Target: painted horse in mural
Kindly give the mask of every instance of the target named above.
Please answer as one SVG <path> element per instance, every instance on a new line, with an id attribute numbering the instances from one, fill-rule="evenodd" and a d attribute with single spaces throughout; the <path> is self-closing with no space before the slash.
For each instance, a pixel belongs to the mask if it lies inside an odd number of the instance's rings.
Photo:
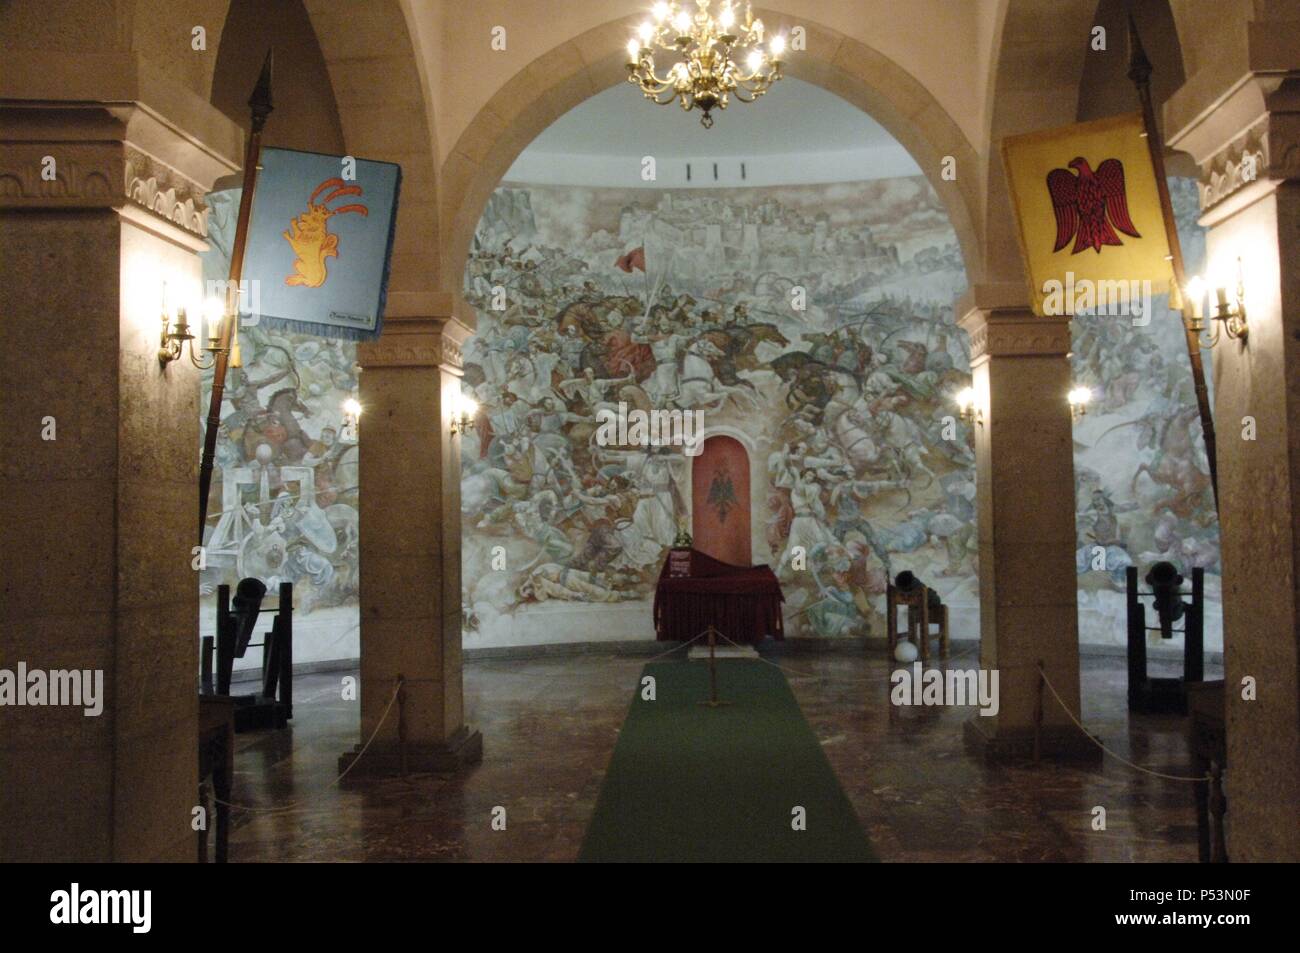
<path id="1" fill-rule="evenodd" d="M 1202 455 L 1192 428 L 1199 425 L 1199 410 L 1193 406 L 1181 410 L 1166 419 L 1159 436 L 1156 455 L 1152 462 L 1140 464 L 1133 476 L 1132 485 L 1135 490 L 1143 473 L 1159 487 L 1173 493 L 1163 504 L 1179 517 L 1190 518 L 1205 501 L 1205 495 L 1211 484 L 1208 472 L 1202 468 Z"/>
<path id="2" fill-rule="evenodd" d="M 729 398 L 757 409 L 759 402 L 753 391 L 753 385 L 746 381 L 740 381 L 736 384 L 725 384 L 715 369 L 715 362 L 720 362 L 724 357 L 723 352 L 710 341 L 702 337 L 691 342 L 683 356 L 676 403 L 682 408 L 720 410 Z"/>
<path id="3" fill-rule="evenodd" d="M 756 371 L 766 366 L 756 355 L 757 348 L 764 344 L 783 349 L 791 343 L 774 324 L 767 323 L 738 325 L 705 332 L 700 336 L 720 350 L 722 356 L 713 364 L 718 376 L 725 384 L 750 386 L 737 375 L 741 371 Z"/>
<path id="4" fill-rule="evenodd" d="M 819 417 L 836 393 L 836 385 L 831 374 L 832 368 L 802 351 L 793 351 L 781 355 L 770 362 L 769 366 L 788 387 L 785 397 L 786 405 L 797 413 L 812 408 L 815 417 Z"/>
<path id="5" fill-rule="evenodd" d="M 1160 503 L 1179 517 L 1192 518 L 1206 501 L 1206 492 L 1211 485 L 1207 469 L 1203 468 L 1203 455 L 1195 429 L 1199 427 L 1199 412 L 1195 406 L 1180 409 L 1171 414 L 1149 414 L 1108 429 L 1096 441 L 1095 447 L 1111 433 L 1129 426 L 1149 428 L 1155 435 L 1155 457 L 1148 463 L 1141 463 L 1134 472 L 1130 489 L 1136 493 L 1143 474 L 1167 495 Z"/>
<path id="6" fill-rule="evenodd" d="M 311 415 L 310 409 L 299 399 L 297 389 L 290 387 L 276 391 L 270 398 L 264 411 L 247 421 L 242 434 L 246 456 L 250 458 L 254 456 L 259 445 L 265 444 L 272 448 L 276 461 L 297 464 L 302 460 L 313 440 L 305 433 L 295 414 Z"/>

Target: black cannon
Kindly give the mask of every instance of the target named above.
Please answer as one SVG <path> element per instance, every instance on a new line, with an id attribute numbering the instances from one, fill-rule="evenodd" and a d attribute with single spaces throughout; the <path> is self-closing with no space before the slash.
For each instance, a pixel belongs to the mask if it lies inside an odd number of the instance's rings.
<path id="1" fill-rule="evenodd" d="M 1154 713 L 1187 713 L 1186 684 L 1204 681 L 1203 617 L 1204 613 L 1204 570 L 1193 568 L 1190 592 L 1183 590 L 1184 577 L 1172 563 L 1158 562 L 1151 567 L 1144 580 L 1151 587 L 1149 592 L 1138 591 L 1138 568 L 1131 566 L 1126 569 L 1127 607 L 1128 704 L 1131 711 Z M 1146 637 L 1148 631 L 1159 631 L 1162 639 L 1172 639 L 1176 633 L 1184 636 L 1183 677 L 1152 677 L 1147 674 L 1147 656 Z M 1159 626 L 1148 627 L 1143 596 L 1150 596 Z M 1173 627 L 1181 620 L 1182 629 Z"/>

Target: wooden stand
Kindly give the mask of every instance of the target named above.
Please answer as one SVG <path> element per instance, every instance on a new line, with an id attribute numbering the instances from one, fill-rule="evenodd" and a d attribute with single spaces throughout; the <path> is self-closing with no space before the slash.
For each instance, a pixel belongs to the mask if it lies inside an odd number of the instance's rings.
<path id="1" fill-rule="evenodd" d="M 1196 782 L 1194 791 L 1197 814 L 1199 860 L 1203 863 L 1228 863 L 1225 832 L 1226 799 L 1223 786 L 1223 776 L 1226 765 L 1226 717 L 1224 680 L 1186 685 L 1187 705 L 1190 716 L 1189 735 L 1193 774 L 1209 779 Z"/>
<path id="2" fill-rule="evenodd" d="M 198 862 L 206 864 L 208 855 L 208 828 L 214 828 L 215 863 L 227 862 L 230 813 L 229 805 L 234 763 L 234 702 L 230 697 L 200 696 L 198 750 L 199 802 L 209 822 L 197 834 Z M 212 788 L 215 805 L 210 811 L 204 782 L 209 776 L 212 780 Z"/>
<path id="3" fill-rule="evenodd" d="M 941 659 L 946 660 L 949 656 L 948 606 L 940 604 L 932 616 L 929 597 L 930 589 L 922 584 L 911 590 L 898 589 L 891 582 L 887 587 L 887 615 L 888 645 L 891 658 L 900 636 L 898 629 L 898 611 L 900 607 L 907 607 L 907 638 L 918 646 L 920 659 L 924 663 L 929 662 L 929 644 L 931 637 L 931 625 L 937 625 L 940 644 Z"/>
<path id="4" fill-rule="evenodd" d="M 243 655 L 236 648 L 236 621 L 231 610 L 231 591 L 228 585 L 218 586 L 216 635 L 202 638 L 201 661 L 201 693 L 205 695 L 230 696 L 235 706 L 234 723 L 237 732 L 267 728 L 282 728 L 292 716 L 292 643 L 293 587 L 291 583 L 281 583 L 278 607 L 259 609 L 261 613 L 276 613 L 271 628 L 264 636 L 264 642 L 249 645 L 263 648 L 261 693 L 231 696 L 231 687 L 234 659 Z"/>

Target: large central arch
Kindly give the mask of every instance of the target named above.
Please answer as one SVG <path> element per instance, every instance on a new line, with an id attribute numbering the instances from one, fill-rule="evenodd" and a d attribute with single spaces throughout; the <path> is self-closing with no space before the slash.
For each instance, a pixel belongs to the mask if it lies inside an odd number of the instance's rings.
<path id="1" fill-rule="evenodd" d="M 481 109 L 458 140 L 442 167 L 441 185 L 444 202 L 440 215 L 444 247 L 441 273 L 454 292 L 463 273 L 475 229 L 489 197 L 518 155 L 539 133 L 575 105 L 605 89 L 626 81 L 625 50 L 627 39 L 640 17 L 630 16 L 610 21 L 550 50 L 514 75 Z M 789 53 L 788 74 L 823 87 L 868 113 L 890 132 L 916 160 L 943 203 L 959 241 L 970 284 L 982 281 L 984 258 L 975 224 L 980 218 L 978 163 L 976 152 L 951 117 L 920 82 L 884 55 L 835 29 L 768 9 L 756 10 L 773 32 L 787 33 L 797 25 L 806 30 L 806 49 Z M 955 178 L 945 179 L 943 173 L 946 157 L 952 157 Z"/>

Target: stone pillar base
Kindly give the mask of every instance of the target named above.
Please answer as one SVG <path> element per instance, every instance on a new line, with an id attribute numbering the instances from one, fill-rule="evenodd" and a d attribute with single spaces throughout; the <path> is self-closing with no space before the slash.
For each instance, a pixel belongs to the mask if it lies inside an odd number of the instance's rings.
<path id="1" fill-rule="evenodd" d="M 443 744 L 411 743 L 406 744 L 405 773 L 445 773 L 459 771 L 482 760 L 483 744 L 482 735 L 478 730 L 465 726 Z M 375 742 L 361 757 L 361 745 L 340 755 L 338 764 L 340 774 L 356 764 L 344 780 L 345 785 L 354 779 L 399 776 L 403 773 L 402 751 L 394 741 Z"/>
<path id="2" fill-rule="evenodd" d="M 986 724 L 987 719 L 977 714 L 964 724 L 964 740 L 966 749 L 987 763 L 1025 762 L 1033 759 L 1035 734 L 1032 728 L 994 729 Z M 1050 725 L 1042 727 L 1040 739 L 1040 756 L 1057 762 L 1065 760 L 1082 763 L 1100 763 L 1103 756 L 1101 749 L 1075 726 Z"/>

